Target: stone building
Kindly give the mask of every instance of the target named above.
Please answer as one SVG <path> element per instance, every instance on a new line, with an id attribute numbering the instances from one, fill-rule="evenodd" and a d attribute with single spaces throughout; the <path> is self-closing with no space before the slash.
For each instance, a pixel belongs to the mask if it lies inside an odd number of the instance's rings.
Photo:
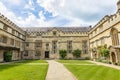
<path id="1" fill-rule="evenodd" d="M 97 49 L 98 46 L 101 46 L 106 45 L 110 52 L 109 53 L 109 58 L 110 62 L 115 63 L 116 63 L 120 62 L 120 0 L 119 0 L 117 4 L 118 8 L 117 12 L 115 14 L 111 15 L 107 15 L 96 24 L 93 28 L 87 27 L 38 27 L 24 28 L 23 30 L 8 19 L 2 15 L 0 13 L 0 62 L 4 61 L 4 54 L 8 52 L 11 52 L 12 54 L 12 60 L 27 59 L 43 59 L 47 58 L 52 59 L 56 59 L 60 58 L 59 54 L 59 50 L 66 50 L 67 52 L 67 58 L 69 59 L 73 58 L 72 53 L 72 51 L 78 49 L 82 50 L 81 58 L 82 57 L 87 57 L 91 56 L 92 59 L 99 58 L 100 55 Z"/>
<path id="2" fill-rule="evenodd" d="M 11 52 L 12 54 L 12 60 L 18 60 L 22 58 L 22 54 L 21 54 L 24 50 L 24 45 L 23 44 L 25 40 L 25 33 L 22 29 L 17 26 L 12 22 L 1 14 L 0 15 L 0 62 L 4 61 L 4 54 L 8 52 Z"/>
<path id="3" fill-rule="evenodd" d="M 59 50 L 66 50 L 67 52 L 67 58 L 71 59 L 73 58 L 72 53 L 72 51 L 78 49 L 82 50 L 82 54 L 81 57 L 89 57 L 88 50 L 88 43 L 89 45 L 88 38 L 88 32 L 90 28 L 91 27 L 44 27 L 38 28 L 32 27 L 34 28 L 27 28 L 23 29 L 26 31 L 26 37 L 25 44 L 26 42 L 25 49 L 24 59 L 43 59 L 48 58 L 53 59 L 57 59 L 61 58 L 59 56 Z"/>
<path id="4" fill-rule="evenodd" d="M 11 52 L 12 54 L 12 60 L 29 59 L 43 59 L 47 58 L 52 59 L 56 59 L 60 58 L 59 55 L 59 50 L 66 50 L 67 52 L 67 58 L 73 58 L 72 53 L 72 51 L 78 49 L 82 50 L 81 58 L 82 57 L 89 57 L 88 50 L 89 41 L 88 36 L 88 32 L 90 29 L 90 27 L 49 27 L 39 28 L 35 27 L 31 28 L 24 28 L 24 30 L 23 30 L 1 14 L 0 15 L 0 62 L 3 62 L 4 60 L 4 54 L 8 53 L 6 52 Z"/>
<path id="5" fill-rule="evenodd" d="M 97 49 L 98 46 L 104 45 L 106 44 L 110 51 L 109 56 L 110 56 L 109 59 L 110 57 L 110 62 L 115 63 L 116 63 L 120 62 L 120 0 L 119 0 L 117 4 L 118 8 L 117 12 L 115 14 L 111 15 L 107 15 L 94 26 L 89 32 L 89 36 L 90 48 L 91 58 L 99 58 L 100 55 Z"/>

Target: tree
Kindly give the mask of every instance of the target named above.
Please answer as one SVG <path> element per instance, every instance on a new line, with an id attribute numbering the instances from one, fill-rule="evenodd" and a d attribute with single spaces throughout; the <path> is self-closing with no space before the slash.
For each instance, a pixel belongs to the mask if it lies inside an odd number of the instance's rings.
<path id="1" fill-rule="evenodd" d="M 106 48 L 105 47 L 102 51 L 103 56 L 107 58 L 109 55 L 109 50 Z"/>
<path id="2" fill-rule="evenodd" d="M 99 46 L 97 47 L 99 55 L 100 53 L 101 55 L 101 57 L 108 58 L 109 56 L 109 49 L 108 49 L 106 44 L 102 46 Z"/>
<path id="3" fill-rule="evenodd" d="M 109 55 L 109 51 L 106 44 L 102 46 L 98 46 L 97 49 L 99 54 L 103 57 L 108 57 Z"/>
<path id="4" fill-rule="evenodd" d="M 81 54 L 81 50 L 77 49 L 76 51 L 75 49 L 72 53 L 75 58 L 79 58 Z"/>
<path id="5" fill-rule="evenodd" d="M 62 59 L 66 59 L 65 58 L 67 55 L 67 51 L 65 50 L 59 50 L 59 54 Z"/>
<path id="6" fill-rule="evenodd" d="M 4 54 L 4 61 L 9 62 L 12 60 L 12 53 L 11 52 L 7 52 L 5 53 Z"/>

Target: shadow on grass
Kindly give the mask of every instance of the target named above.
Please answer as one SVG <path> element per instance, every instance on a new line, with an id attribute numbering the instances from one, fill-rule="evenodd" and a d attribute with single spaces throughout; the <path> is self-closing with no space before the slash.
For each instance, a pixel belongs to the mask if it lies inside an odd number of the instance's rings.
<path id="1" fill-rule="evenodd" d="M 22 60 L 14 62 L 15 63 L 30 63 L 38 60 Z"/>
<path id="2" fill-rule="evenodd" d="M 14 63 L 49 63 L 47 61 L 43 60 L 23 60 L 19 61 Z"/>
<path id="3" fill-rule="evenodd" d="M 27 63 L 30 63 L 36 61 L 34 60 L 22 60 L 20 61 L 16 61 L 8 63 L 0 63 L 0 71 L 1 71 L 11 68 L 23 65 Z M 20 64 L 19 65 L 19 63 L 20 63 Z"/>
<path id="4" fill-rule="evenodd" d="M 5 70 L 11 68 L 18 66 L 20 65 L 14 65 L 6 64 L 2 64 L 4 65 L 0 65 L 0 71 Z"/>

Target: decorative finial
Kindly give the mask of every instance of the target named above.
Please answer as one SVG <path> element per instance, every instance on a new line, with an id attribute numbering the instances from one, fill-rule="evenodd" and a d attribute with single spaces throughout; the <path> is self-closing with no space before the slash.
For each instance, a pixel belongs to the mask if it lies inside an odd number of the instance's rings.
<path id="1" fill-rule="evenodd" d="M 119 11 L 120 9 L 120 0 L 118 0 L 117 5 Z"/>

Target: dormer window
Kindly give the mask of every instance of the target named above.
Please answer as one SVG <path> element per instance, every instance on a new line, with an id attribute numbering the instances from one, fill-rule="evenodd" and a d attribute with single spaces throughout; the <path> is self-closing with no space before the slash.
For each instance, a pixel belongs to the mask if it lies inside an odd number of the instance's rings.
<path id="1" fill-rule="evenodd" d="M 53 35 L 56 36 L 56 31 L 53 31 Z"/>

